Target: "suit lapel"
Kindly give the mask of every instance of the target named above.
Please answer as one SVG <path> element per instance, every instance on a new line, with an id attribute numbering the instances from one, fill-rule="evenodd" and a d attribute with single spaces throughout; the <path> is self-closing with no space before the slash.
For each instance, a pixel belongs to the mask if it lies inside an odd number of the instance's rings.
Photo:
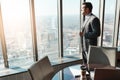
<path id="1" fill-rule="evenodd" d="M 82 28 L 82 32 L 84 32 L 85 28 L 87 28 L 87 26 L 86 26 L 90 20 L 90 19 L 92 16 L 92 14 L 91 14 L 88 19 L 84 21 Z"/>

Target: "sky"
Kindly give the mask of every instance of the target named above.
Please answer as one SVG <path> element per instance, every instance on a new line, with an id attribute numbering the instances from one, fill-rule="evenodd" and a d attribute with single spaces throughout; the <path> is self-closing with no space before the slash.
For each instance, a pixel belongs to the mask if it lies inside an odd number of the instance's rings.
<path id="1" fill-rule="evenodd" d="M 13 15 L 13 16 L 19 14 L 21 11 L 21 14 L 23 14 L 22 12 L 29 12 L 29 0 L 0 0 L 2 3 L 2 7 L 7 8 L 6 12 L 5 13 Z M 58 7 L 57 4 L 57 0 L 33 0 L 35 1 L 35 5 L 36 15 L 44 15 L 53 14 L 57 14 L 57 10 L 58 12 L 57 7 Z M 80 10 L 80 1 L 78 0 L 63 0 L 63 13 L 66 14 L 79 14 Z M 106 9 L 106 13 L 109 13 L 114 12 L 115 8 L 114 10 L 115 6 L 115 0 L 105 0 L 107 6 Z M 99 0 L 88 0 L 86 1 L 92 2 L 93 6 L 93 13 L 98 14 L 99 8 Z"/>

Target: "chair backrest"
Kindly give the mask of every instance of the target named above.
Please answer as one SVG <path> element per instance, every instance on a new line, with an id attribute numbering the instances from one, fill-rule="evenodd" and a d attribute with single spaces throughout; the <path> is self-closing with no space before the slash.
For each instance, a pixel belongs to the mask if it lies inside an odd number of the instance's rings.
<path id="1" fill-rule="evenodd" d="M 120 80 L 120 70 L 116 69 L 104 69 L 100 68 L 102 69 L 97 68 L 95 69 L 94 80 Z"/>
<path id="2" fill-rule="evenodd" d="M 53 72 L 53 67 L 51 65 L 47 56 L 45 56 L 45 57 L 41 59 L 32 65 L 28 70 L 31 76 L 32 80 L 43 80 L 44 78 L 45 77 L 52 72 Z"/>
<path id="3" fill-rule="evenodd" d="M 87 55 L 88 62 L 86 63 L 91 64 L 103 64 L 113 66 L 115 67 L 116 65 L 116 49 L 118 48 L 114 47 L 105 47 L 95 46 L 91 46 L 89 47 L 88 56 Z"/>

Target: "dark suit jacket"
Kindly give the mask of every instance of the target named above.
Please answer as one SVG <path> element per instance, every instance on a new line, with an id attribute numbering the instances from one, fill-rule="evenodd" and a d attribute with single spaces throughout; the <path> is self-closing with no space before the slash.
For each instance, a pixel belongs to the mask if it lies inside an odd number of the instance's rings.
<path id="1" fill-rule="evenodd" d="M 99 19 L 95 15 L 91 14 L 89 15 L 89 17 L 86 22 L 83 24 L 83 30 L 82 31 L 83 31 L 82 44 L 83 47 L 86 47 L 86 51 L 88 51 L 88 47 L 89 47 L 89 45 L 95 45 L 96 46 L 97 45 L 97 38 L 100 36 L 100 22 Z M 84 42 L 85 44 L 83 44 Z M 84 37 L 84 39 L 83 38 Z M 85 45 L 86 44 L 86 45 Z"/>

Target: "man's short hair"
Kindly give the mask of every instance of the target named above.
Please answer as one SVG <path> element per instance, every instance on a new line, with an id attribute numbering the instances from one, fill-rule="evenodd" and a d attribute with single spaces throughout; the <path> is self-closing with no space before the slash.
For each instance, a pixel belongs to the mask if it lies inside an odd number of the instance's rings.
<path id="1" fill-rule="evenodd" d="M 84 2 L 83 5 L 87 5 L 86 6 L 87 9 L 88 7 L 91 12 L 93 7 L 91 2 Z"/>

